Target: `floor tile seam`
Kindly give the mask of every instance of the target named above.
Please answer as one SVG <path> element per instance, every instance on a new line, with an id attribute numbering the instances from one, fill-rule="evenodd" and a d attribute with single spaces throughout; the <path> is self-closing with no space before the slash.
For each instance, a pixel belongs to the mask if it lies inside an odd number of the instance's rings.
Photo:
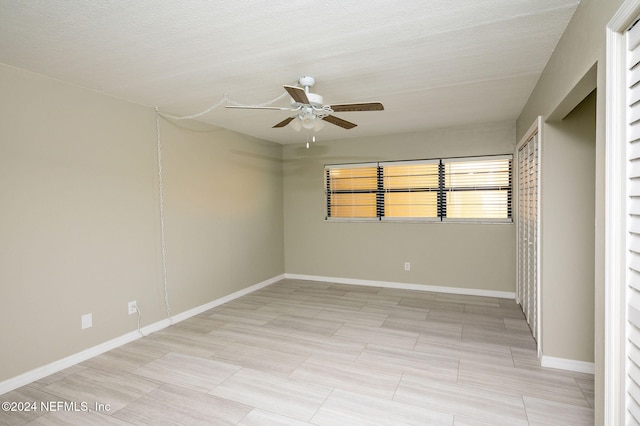
<path id="1" fill-rule="evenodd" d="M 128 421 L 119 417 L 113 416 L 110 415 L 112 414 L 106 414 L 113 418 L 119 420 L 117 421 L 122 422 L 126 425 L 135 426 L 135 424 Z M 100 412 L 99 415 L 103 415 L 107 413 L 104 412 Z M 121 409 L 120 411 L 119 409 L 117 413 L 120 413 Z M 28 426 L 32 423 L 30 423 L 26 426 Z M 123 408 L 125 408 L 124 406 Z"/>
<path id="2" fill-rule="evenodd" d="M 517 368 L 517 364 L 515 355 L 513 349 L 514 348 L 510 346 L 509 349 L 511 357 L 511 360 L 514 368 Z"/>
<path id="3" fill-rule="evenodd" d="M 469 413 L 470 412 L 465 411 L 467 404 L 460 405 L 460 403 L 452 404 L 446 412 L 441 410 L 440 408 L 432 405 L 417 405 L 405 399 L 394 399 L 395 402 L 433 411 L 443 413 L 456 417 L 457 416 L 465 418 L 472 418 Z M 524 404 L 520 405 L 509 405 L 508 410 L 521 409 L 524 411 Z M 496 412 L 492 410 L 484 412 L 487 413 L 496 414 Z M 500 417 L 504 412 L 504 406 L 499 415 Z M 498 424 L 504 424 L 503 422 Z M 478 409 L 473 409 L 474 411 Z"/>
<path id="4" fill-rule="evenodd" d="M 368 343 L 364 343 L 364 345 L 356 357 L 355 356 L 354 362 L 356 362 L 360 359 L 367 349 L 368 347 L 371 343 L 367 342 Z"/>
<path id="5" fill-rule="evenodd" d="M 559 374 L 553 374 L 554 371 L 548 370 L 544 367 L 538 366 L 534 369 L 530 367 L 516 365 L 514 368 L 518 371 L 527 371 L 533 373 L 536 377 L 542 374 L 546 377 L 550 377 L 557 380 L 561 381 L 560 385 L 572 387 L 570 383 L 574 384 L 576 389 L 580 390 L 584 394 L 582 387 L 575 381 L 575 377 L 571 376 L 570 372 L 563 371 Z"/>
<path id="6" fill-rule="evenodd" d="M 283 314 L 271 320 L 262 326 L 260 327 L 265 327 L 280 328 L 287 329 L 286 327 L 282 327 L 272 324 L 275 322 L 280 321 L 284 323 L 289 323 L 292 321 L 298 321 L 301 323 L 309 322 L 309 320 L 314 320 L 318 321 L 315 315 L 310 317 L 302 316 L 287 314 Z M 344 326 L 345 322 L 325 320 L 320 319 L 319 321 L 339 323 Z"/>
<path id="7" fill-rule="evenodd" d="M 402 372 L 400 379 L 394 390 L 391 400 L 396 402 L 400 402 L 396 399 L 396 395 L 401 383 L 405 376 L 406 372 Z M 415 406 L 417 405 L 410 404 L 406 402 L 403 402 L 406 404 Z"/>
<path id="8" fill-rule="evenodd" d="M 399 327 L 401 326 L 393 327 L 395 326 L 385 325 L 383 324 L 377 328 L 379 328 L 385 329 L 383 330 L 397 331 L 422 334 L 421 333 L 424 331 L 411 329 L 403 328 Z M 414 345 L 415 347 L 415 342 Z"/>
<path id="9" fill-rule="evenodd" d="M 494 389 L 488 389 L 484 387 L 466 383 L 457 383 L 463 390 L 472 392 L 474 394 L 485 394 L 490 393 L 492 397 L 498 398 L 503 397 L 509 398 L 510 401 L 502 403 L 503 407 L 506 403 L 508 405 L 507 409 L 521 409 L 524 411 L 525 407 L 524 400 L 524 394 L 517 392 L 513 393 L 501 392 Z M 516 400 L 519 403 L 515 403 Z"/>
<path id="10" fill-rule="evenodd" d="M 522 375 L 525 373 L 531 373 L 537 381 L 547 383 L 556 387 L 561 387 L 568 389 L 578 390 L 583 394 L 584 394 L 583 390 L 573 377 L 569 376 L 548 374 L 551 372 L 533 370 L 527 367 L 522 367 L 514 364 L 509 373 L 512 373 L 508 377 L 512 379 L 521 380 L 528 380 Z M 544 373 L 543 377 L 539 377 L 540 373 Z M 474 363 L 474 361 L 466 359 L 469 362 Z M 469 369 L 473 371 L 477 369 Z M 507 368 L 508 367 L 504 367 L 500 369 Z M 499 366 L 495 368 L 500 368 Z"/>
<path id="11" fill-rule="evenodd" d="M 253 406 L 243 402 L 216 395 L 212 393 L 215 388 L 220 384 L 216 385 L 213 389 L 207 390 L 205 391 L 196 389 L 179 384 L 165 382 L 161 386 L 146 393 L 135 400 L 130 402 L 125 405 L 120 409 L 115 412 L 119 412 L 131 404 L 133 404 L 143 398 L 157 391 L 162 391 L 164 387 L 168 393 L 169 389 L 166 388 L 177 388 L 185 390 L 187 392 L 192 392 L 200 394 L 203 396 L 216 398 L 222 400 L 227 401 L 234 404 L 241 404 L 253 408 L 257 408 Z M 117 417 L 120 420 L 124 420 Z"/>
<path id="12" fill-rule="evenodd" d="M 576 384 L 582 393 L 587 403 L 590 408 L 595 409 L 595 399 L 594 397 L 594 402 L 592 405 L 591 400 L 591 399 L 585 392 L 585 391 L 582 386 L 578 383 L 577 378 L 574 377 L 574 382 L 575 380 Z M 595 389 L 594 392 L 595 394 Z"/>
<path id="13" fill-rule="evenodd" d="M 341 363 L 345 366 L 352 366 L 351 372 L 357 376 L 363 378 L 368 378 L 372 375 L 365 370 L 372 369 L 385 371 L 379 371 L 380 375 L 385 375 L 387 379 L 394 380 L 397 376 L 397 381 L 395 388 L 399 385 L 402 375 L 405 372 L 401 370 L 385 369 L 380 369 L 379 366 L 374 363 L 369 363 L 365 361 L 359 364 L 357 359 L 353 361 L 342 361 L 336 360 L 335 363 Z M 291 377 L 297 372 L 294 370 L 288 376 L 291 380 L 300 381 L 313 384 L 315 382 L 304 379 L 298 379 Z M 357 391 L 351 390 L 337 386 L 331 386 L 337 389 L 358 393 Z M 314 364 L 314 360 L 310 360 L 310 364 Z M 318 367 L 317 360 L 315 366 Z M 313 355 L 308 358 L 314 358 Z M 312 366 L 307 366 L 307 368 L 311 368 Z"/>
<path id="14" fill-rule="evenodd" d="M 310 423 L 312 418 L 326 401 L 335 388 L 329 386 L 288 377 L 278 376 L 279 378 L 303 385 L 310 385 L 314 387 L 326 388 L 329 391 L 323 402 L 319 404 L 313 415 L 309 419 L 305 419 L 288 415 L 281 412 L 276 412 L 263 407 L 254 406 L 244 402 L 219 396 L 215 394 L 215 388 L 207 393 L 219 398 L 253 407 L 253 408 L 271 412 L 280 416 L 284 416 L 299 421 Z M 238 373 L 242 370 L 258 372 L 260 374 L 267 374 L 272 375 L 274 374 L 251 368 L 247 368 L 243 367 L 243 368 L 234 374 L 234 375 Z M 215 387 L 222 386 L 223 382 Z M 230 380 L 232 376 L 231 376 L 226 380 Z"/>
<path id="15" fill-rule="evenodd" d="M 441 377 L 433 376 L 430 371 L 422 370 L 415 368 L 407 367 L 403 372 L 403 380 L 406 376 L 407 380 L 411 380 L 412 377 L 417 380 L 421 380 L 425 383 L 435 384 L 452 385 L 458 385 L 457 380 L 457 369 L 454 367 L 447 369 L 452 372 L 456 371 L 456 377 L 446 378 Z"/>
<path id="16" fill-rule="evenodd" d="M 590 408 L 590 406 L 586 400 L 584 401 L 585 405 L 571 403 L 571 398 L 563 398 L 564 394 L 558 394 L 559 398 L 554 399 L 547 396 L 550 395 L 540 388 L 540 393 L 533 394 L 525 390 L 510 388 L 506 388 L 498 386 L 486 386 L 483 384 L 478 384 L 471 382 L 465 382 L 464 380 L 458 384 L 470 390 L 488 391 L 494 394 L 510 397 L 529 397 L 538 399 L 553 403 L 562 404 L 578 408 Z"/>
<path id="17" fill-rule="evenodd" d="M 525 411 L 528 417 L 529 415 L 529 410 L 527 410 L 527 406 L 526 399 L 527 397 L 535 399 L 541 400 L 552 403 L 565 405 L 569 405 L 573 407 L 581 409 L 590 410 L 591 412 L 591 416 L 589 417 L 593 418 L 593 414 L 594 408 L 590 406 L 585 407 L 568 404 L 564 402 L 555 401 L 546 399 L 536 396 L 523 394 L 522 398 L 525 406 Z"/>
<path id="18" fill-rule="evenodd" d="M 270 413 L 276 416 L 285 418 L 296 422 L 303 421 L 299 419 L 276 411 L 274 411 L 266 408 L 249 405 L 245 403 L 245 405 L 247 405 L 251 407 L 252 408 L 243 418 L 239 420 L 237 424 L 243 424 L 243 423 L 251 413 L 255 411 L 255 410 L 259 410 Z M 308 420 L 307 423 L 311 423 Z M 231 400 L 226 399 L 226 400 L 231 401 Z"/>
<path id="19" fill-rule="evenodd" d="M 203 361 L 209 361 L 218 364 L 226 364 L 224 366 L 235 367 L 235 371 L 232 372 L 230 376 L 234 374 L 243 367 L 240 365 L 229 362 L 227 360 L 215 359 L 211 357 L 216 355 L 214 355 L 207 357 L 202 357 L 197 355 L 177 353 L 178 352 L 171 352 L 172 354 L 181 355 L 190 358 L 197 358 Z M 157 379 L 148 377 L 134 372 L 141 369 L 146 366 L 146 364 L 129 373 L 134 374 L 138 377 L 147 380 L 158 382 L 172 386 L 180 386 L 180 385 L 162 380 Z M 200 375 L 194 372 L 186 372 L 182 370 L 178 370 L 176 371 L 182 375 L 186 375 L 185 374 L 189 377 L 201 377 Z M 193 388 L 181 386 L 194 391 L 199 391 Z M 210 392 L 213 388 L 206 391 L 206 392 Z M 220 384 L 219 383 L 214 386 L 214 388 Z M 228 378 L 222 381 L 229 379 Z"/>
<path id="20" fill-rule="evenodd" d="M 114 410 L 112 406 L 108 413 L 103 412 L 100 414 L 105 414 L 116 419 L 121 420 L 120 418 L 114 416 L 131 404 L 143 398 L 156 391 L 165 385 L 171 385 L 168 383 L 164 382 L 154 379 L 149 378 L 135 374 L 132 372 L 126 372 L 134 375 L 138 378 L 147 382 L 152 383 L 157 386 L 149 390 L 150 391 L 143 392 L 132 400 L 127 402 L 121 407 Z M 42 390 L 45 392 L 53 396 L 58 399 L 50 399 L 53 400 L 59 400 L 72 401 L 69 399 L 59 394 L 55 394 L 51 392 Z"/>
<path id="21" fill-rule="evenodd" d="M 50 401 L 60 401 L 73 402 L 72 400 L 66 397 L 46 389 L 45 389 L 48 385 L 41 388 L 37 388 L 37 390 L 46 394 L 51 395 Z M 40 414 L 35 418 L 28 422 L 31 422 L 40 417 L 49 413 L 39 410 Z M 39 398 L 38 402 L 42 402 L 44 400 Z M 4 397 L 9 394 L 5 394 Z M 57 381 L 53 383 L 60 382 Z M 30 385 L 26 385 L 26 387 Z M 7 400 L 9 399 L 4 398 Z"/>
<path id="22" fill-rule="evenodd" d="M 526 419 L 528 424 L 531 425 L 531 421 L 529 419 L 529 410 L 527 409 L 527 405 L 525 400 L 525 396 L 524 393 L 521 397 L 522 402 Z"/>
<path id="23" fill-rule="evenodd" d="M 219 383 L 214 386 L 214 387 L 205 393 L 208 395 L 212 395 L 225 400 L 236 402 L 241 402 L 239 401 L 231 400 L 231 399 L 223 397 L 216 395 L 213 393 L 217 388 L 222 386 L 232 379 L 235 376 L 244 370 L 248 369 L 248 368 L 240 366 L 241 367 L 226 378 Z M 245 403 L 245 405 L 249 405 L 247 404 Z"/>
<path id="24" fill-rule="evenodd" d="M 411 351 L 415 351 L 416 345 L 417 345 L 421 335 L 423 334 L 420 332 L 418 332 L 414 342 L 410 349 Z"/>
<path id="25" fill-rule="evenodd" d="M 310 361 L 308 360 L 314 356 L 314 354 L 313 353 L 309 353 L 301 363 L 288 374 L 285 377 L 286 379 L 294 381 L 299 381 L 291 376 L 308 361 Z"/>
<path id="26" fill-rule="evenodd" d="M 588 408 L 590 407 L 585 398 L 581 395 L 574 398 L 564 393 L 552 394 L 542 389 L 537 389 L 533 390 L 529 389 L 507 388 L 507 389 L 496 386 L 487 387 L 494 393 L 510 396 L 517 395 L 526 396 L 551 402 L 568 405 L 579 408 Z M 472 383 L 462 383 L 465 385 L 472 387 L 476 386 Z M 479 389 L 481 385 L 476 385 Z"/>
<path id="27" fill-rule="evenodd" d="M 551 403 L 564 405 L 565 406 L 569 406 L 574 408 L 592 410 L 594 409 L 586 398 L 584 398 L 584 404 L 575 404 L 567 400 L 563 400 L 555 399 L 548 397 L 547 398 L 548 394 L 534 395 L 527 392 L 522 393 L 523 398 L 527 397 L 536 399 Z"/>
<path id="28" fill-rule="evenodd" d="M 253 411 L 257 408 L 252 405 L 248 405 L 251 407 L 251 410 L 240 419 L 239 419 L 237 424 L 242 424 Z M 266 409 L 265 411 L 267 411 Z"/>
<path id="29" fill-rule="evenodd" d="M 113 411 L 109 411 L 108 415 L 113 417 L 119 420 L 127 421 L 116 416 L 112 416 L 119 413 L 130 405 L 135 403 L 155 392 L 164 386 L 167 385 L 180 387 L 187 390 L 196 391 L 193 389 L 187 388 L 180 386 L 171 384 L 166 382 L 162 382 L 159 386 L 149 391 L 144 393 L 138 397 L 131 401 L 123 405 L 120 409 Z M 145 377 L 139 376 L 143 378 Z"/>
<path id="30" fill-rule="evenodd" d="M 411 403 L 413 402 L 399 400 L 395 398 L 396 393 L 400 384 L 400 380 L 394 390 L 393 394 L 390 398 L 378 395 L 369 394 L 356 391 L 356 390 L 337 387 L 333 387 L 330 393 L 314 415 L 309 422 L 313 424 L 312 420 L 327 402 L 329 399 L 336 391 L 357 395 L 364 398 L 368 398 L 376 400 L 383 400 L 393 404 L 396 404 L 401 406 L 412 407 L 420 410 L 424 410 L 434 414 L 436 413 L 450 416 L 453 418 L 454 414 L 452 413 L 442 411 L 433 407 L 429 408 L 422 405 Z"/>
<path id="31" fill-rule="evenodd" d="M 200 387 L 201 386 L 195 387 L 191 387 L 180 384 L 167 381 L 155 378 L 151 378 L 143 375 L 135 374 L 139 379 L 141 379 L 158 384 L 158 386 L 150 391 L 145 393 L 145 396 L 165 386 L 173 386 L 182 388 L 191 391 L 205 394 L 212 390 L 212 389 Z"/>
<path id="32" fill-rule="evenodd" d="M 306 420 L 307 423 L 316 424 L 318 423 L 313 423 L 313 420 L 318 414 L 323 407 L 334 393 L 337 389 L 335 387 L 331 387 L 331 389 L 327 396 L 324 399 L 319 405 L 318 407 L 308 420 Z"/>
<path id="33" fill-rule="evenodd" d="M 132 370 L 125 370 L 117 368 L 110 368 L 102 366 L 89 366 L 84 368 L 81 372 L 89 375 L 94 378 L 96 373 L 101 373 L 108 374 L 113 376 L 117 376 L 118 379 L 122 379 L 125 375 L 131 375 L 138 379 L 146 381 L 158 385 L 153 390 L 160 386 L 166 382 L 159 381 L 155 379 L 142 376 L 134 372 L 148 363 L 146 363 L 142 366 L 137 367 Z M 46 386 L 42 388 L 42 390 L 51 385 L 61 382 L 65 380 L 70 379 L 77 375 L 79 373 L 74 373 L 60 380 Z"/>
<path id="34" fill-rule="evenodd" d="M 373 355 L 378 354 L 385 356 L 391 357 L 396 356 L 391 354 L 387 355 L 383 352 L 385 348 L 394 349 L 398 351 L 402 351 L 402 354 L 406 353 L 410 353 L 416 356 L 422 355 L 427 356 L 432 359 L 437 357 L 437 360 L 444 360 L 452 358 L 448 355 L 435 354 L 427 352 L 422 351 L 414 347 L 410 349 L 406 349 L 391 347 L 377 343 L 367 343 L 365 347 L 361 353 L 367 352 L 367 351 Z M 400 360 L 412 360 L 412 358 L 401 356 Z"/>
<path id="35" fill-rule="evenodd" d="M 43 391 L 47 386 L 55 384 L 64 380 L 68 377 L 78 373 L 85 370 L 90 367 L 84 366 L 80 366 L 80 364 L 76 364 L 76 365 L 68 368 L 80 368 L 80 370 L 70 374 L 66 374 L 62 376 L 57 380 L 47 383 L 43 382 L 43 379 L 48 379 L 54 375 L 66 370 L 62 370 L 62 371 L 49 376 L 47 376 L 39 380 L 35 381 L 13 390 L 1 396 L 5 397 L 14 392 L 19 391 L 22 389 L 27 389 Z"/>
<path id="36" fill-rule="evenodd" d="M 560 390 L 563 392 L 570 392 L 579 393 L 584 396 L 584 394 L 578 385 L 572 386 L 567 382 L 563 383 L 554 382 L 556 383 L 550 383 L 545 379 L 541 379 L 537 377 L 534 377 L 535 383 L 529 378 L 523 377 L 517 373 L 526 371 L 528 370 L 514 367 L 512 372 L 508 372 L 508 375 L 500 374 L 500 372 L 496 372 L 492 375 L 498 375 L 499 373 L 502 380 L 508 379 L 511 384 L 518 386 L 529 386 L 537 389 L 541 386 L 551 387 L 555 390 Z M 475 374 L 478 369 L 470 369 L 471 374 Z"/>
<path id="37" fill-rule="evenodd" d="M 143 366 L 149 363 L 147 362 L 141 366 L 137 366 L 131 369 L 122 369 L 118 367 L 113 367 L 108 365 L 104 365 L 97 363 L 88 365 L 84 368 L 88 369 L 95 370 L 105 373 L 117 374 L 126 373 L 131 373 L 142 366 Z M 165 355 L 164 353 L 161 357 Z M 153 362 L 152 360 L 148 362 Z"/>

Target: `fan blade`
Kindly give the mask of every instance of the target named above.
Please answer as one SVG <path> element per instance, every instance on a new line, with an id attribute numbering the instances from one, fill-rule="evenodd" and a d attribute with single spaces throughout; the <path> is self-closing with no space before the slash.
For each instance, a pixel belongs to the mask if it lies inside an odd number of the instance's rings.
<path id="1" fill-rule="evenodd" d="M 291 122 L 294 118 L 295 117 L 289 117 L 284 120 L 278 123 L 271 128 L 280 128 L 285 126 Z"/>
<path id="2" fill-rule="evenodd" d="M 383 105 L 379 102 L 365 102 L 361 103 L 340 104 L 330 105 L 331 109 L 335 112 L 365 111 L 375 111 L 384 110 Z"/>
<path id="3" fill-rule="evenodd" d="M 357 126 L 357 125 L 348 121 L 344 120 L 332 115 L 330 115 L 325 117 L 324 116 L 323 120 L 331 123 L 345 129 L 351 129 Z"/>
<path id="4" fill-rule="evenodd" d="M 294 86 L 290 86 L 284 85 L 284 89 L 288 92 L 292 99 L 296 102 L 304 104 L 308 104 L 310 103 L 306 94 L 305 90 L 302 88 Z"/>
<path id="5" fill-rule="evenodd" d="M 255 109 L 276 110 L 291 110 L 291 108 L 281 107 L 274 107 L 254 106 L 227 106 L 224 108 L 239 109 Z"/>

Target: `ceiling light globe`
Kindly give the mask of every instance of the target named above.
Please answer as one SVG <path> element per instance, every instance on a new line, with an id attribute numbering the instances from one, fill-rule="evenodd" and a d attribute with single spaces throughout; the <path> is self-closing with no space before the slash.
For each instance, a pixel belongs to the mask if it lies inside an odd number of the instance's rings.
<path id="1" fill-rule="evenodd" d="M 302 117 L 301 118 L 301 124 L 303 128 L 308 129 L 310 130 L 315 128 L 315 124 L 316 120 L 314 115 L 306 115 Z"/>

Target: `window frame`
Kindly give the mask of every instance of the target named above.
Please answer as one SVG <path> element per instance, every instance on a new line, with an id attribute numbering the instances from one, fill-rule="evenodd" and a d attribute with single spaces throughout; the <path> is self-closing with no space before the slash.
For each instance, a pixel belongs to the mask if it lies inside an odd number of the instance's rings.
<path id="1" fill-rule="evenodd" d="M 422 223 L 476 223 L 499 224 L 514 224 L 513 201 L 514 190 L 513 185 L 513 154 L 498 154 L 496 155 L 432 158 L 428 159 L 386 161 L 357 163 L 329 164 L 324 164 L 324 183 L 325 221 L 330 222 L 392 222 L 409 223 L 413 222 Z M 456 162 L 479 162 L 491 160 L 504 160 L 508 160 L 508 186 L 498 185 L 489 186 L 485 191 L 496 190 L 507 191 L 507 218 L 498 217 L 488 218 L 477 217 L 473 218 L 452 218 L 446 217 L 446 200 L 448 187 L 445 186 L 445 163 Z M 432 188 L 428 191 L 423 188 L 417 191 L 424 192 L 436 192 L 436 208 L 437 216 L 433 217 L 413 216 L 385 216 L 385 194 L 389 192 L 403 192 L 397 187 L 390 191 L 384 185 L 384 178 L 383 171 L 385 166 L 430 164 L 439 163 L 438 174 L 438 190 Z M 377 167 L 376 217 L 336 217 L 330 215 L 331 206 L 330 202 L 332 192 L 330 187 L 329 174 L 331 169 L 346 169 L 360 167 Z M 484 189 L 464 189 L 471 192 L 481 193 Z M 412 188 L 408 187 L 406 192 L 411 192 Z"/>
<path id="2" fill-rule="evenodd" d="M 431 191 L 426 191 L 422 189 L 418 189 L 418 192 L 436 192 L 436 216 L 432 217 L 410 216 L 387 216 L 383 214 L 379 217 L 382 222 L 410 222 L 414 221 L 425 222 L 441 222 L 439 209 L 441 193 L 440 183 L 439 180 L 437 186 Z M 408 160 L 390 161 L 378 162 L 378 168 L 384 170 L 384 166 L 405 166 L 431 164 L 438 164 L 438 178 L 440 173 L 441 163 L 440 159 L 428 159 L 424 160 Z M 411 192 L 411 188 L 406 188 L 408 191 L 398 191 L 398 188 L 393 188 L 394 191 L 389 191 L 389 189 L 384 186 L 384 174 L 381 176 L 382 180 L 382 187 L 379 187 L 383 197 L 387 192 Z M 384 204 L 381 210 L 386 210 Z M 384 199 L 380 202 L 384 203 Z"/>
<path id="3" fill-rule="evenodd" d="M 513 198 L 514 194 L 513 189 L 513 154 L 505 154 L 503 155 L 480 156 L 474 157 L 458 157 L 442 158 L 441 162 L 445 168 L 445 162 L 453 163 L 456 162 L 480 162 L 494 160 L 509 160 L 508 170 L 507 205 L 507 218 L 468 218 L 442 217 L 442 222 L 478 222 L 501 223 L 513 223 Z M 483 190 L 481 189 L 472 190 L 466 189 L 451 190 L 452 186 L 447 186 L 445 181 L 443 191 L 443 197 L 446 197 L 447 192 L 470 191 L 477 193 L 484 191 L 494 191 L 498 186 L 490 186 Z M 447 176 L 444 170 L 445 176 Z"/>
<path id="4" fill-rule="evenodd" d="M 328 215 L 332 207 L 330 195 L 336 192 L 329 192 L 331 182 L 329 175 L 329 168 L 334 170 L 343 169 L 349 169 L 377 167 L 378 162 L 366 162 L 362 163 L 341 164 L 333 165 L 325 165 L 324 169 L 325 205 L 325 220 L 334 221 L 348 221 L 359 222 L 363 221 L 367 222 L 379 220 L 378 212 L 376 211 L 376 217 L 359 217 L 355 216 L 351 217 L 332 217 Z M 376 194 L 376 209 L 378 204 L 377 200 L 379 189 L 379 183 L 378 183 L 375 194 Z M 364 190 L 355 192 L 356 193 L 365 193 Z M 347 193 L 340 190 L 336 193 Z"/>

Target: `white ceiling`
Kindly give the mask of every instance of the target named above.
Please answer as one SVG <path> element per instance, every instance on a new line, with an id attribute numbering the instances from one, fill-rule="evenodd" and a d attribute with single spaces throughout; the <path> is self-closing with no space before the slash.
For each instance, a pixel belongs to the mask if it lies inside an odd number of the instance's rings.
<path id="1" fill-rule="evenodd" d="M 322 140 L 417 131 L 427 128 L 516 119 L 580 0 L 322 0 L 244 0 L 240 1 L 182 0 L 167 1 L 145 0 L 0 0 L 0 63 L 39 73 L 181 116 L 201 112 L 225 97 L 243 104 L 260 104 L 284 94 L 283 84 L 295 85 L 302 74 L 317 78 L 312 91 L 323 95 L 325 103 L 381 101 L 385 111 L 335 113 L 339 117 L 359 124 L 350 131 L 328 124 L 316 136 Z M 199 119 L 208 123 L 279 143 L 302 143 L 307 136 L 288 127 L 276 129 L 270 127 L 290 115 L 286 111 L 232 110 L 219 107 Z M 288 106 L 288 97 L 277 102 L 275 106 Z"/>

